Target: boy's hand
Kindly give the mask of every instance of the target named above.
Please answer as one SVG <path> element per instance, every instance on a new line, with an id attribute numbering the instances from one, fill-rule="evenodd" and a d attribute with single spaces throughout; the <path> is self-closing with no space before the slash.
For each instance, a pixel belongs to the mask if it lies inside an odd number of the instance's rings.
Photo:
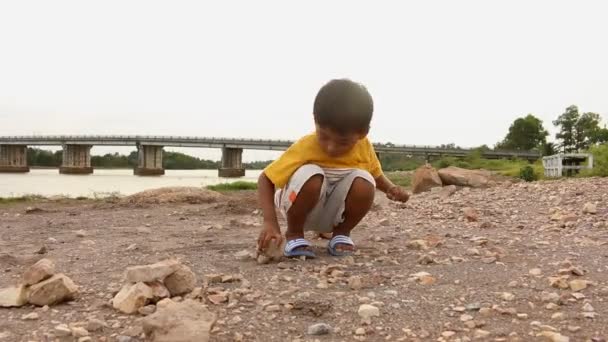
<path id="1" fill-rule="evenodd" d="M 396 186 L 392 186 L 394 187 L 389 188 L 386 194 L 388 198 L 394 201 L 404 202 L 404 203 L 408 201 L 410 196 L 408 192 L 404 189 L 402 187 Z"/>
<path id="2" fill-rule="evenodd" d="M 281 233 L 280 228 L 266 223 L 264 229 L 260 233 L 258 240 L 257 247 L 259 252 L 262 252 L 269 244 L 273 240 L 275 240 L 275 245 L 280 246 L 283 241 L 283 237 Z"/>

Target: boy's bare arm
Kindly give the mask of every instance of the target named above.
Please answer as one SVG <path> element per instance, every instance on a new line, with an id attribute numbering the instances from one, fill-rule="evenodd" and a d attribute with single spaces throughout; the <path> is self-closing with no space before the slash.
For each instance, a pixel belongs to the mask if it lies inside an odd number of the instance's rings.
<path id="1" fill-rule="evenodd" d="M 402 202 L 407 202 L 410 196 L 407 191 L 401 187 L 396 185 L 389 180 L 383 173 L 382 175 L 375 179 L 377 189 L 385 193 L 389 199 Z"/>
<path id="2" fill-rule="evenodd" d="M 262 173 L 258 180 L 258 196 L 259 204 L 262 210 L 264 219 L 263 228 L 258 240 L 258 250 L 263 250 L 271 240 L 275 239 L 278 246 L 282 243 L 282 237 L 275 209 L 274 198 L 275 187 L 271 180 L 267 177 L 265 173 Z"/>

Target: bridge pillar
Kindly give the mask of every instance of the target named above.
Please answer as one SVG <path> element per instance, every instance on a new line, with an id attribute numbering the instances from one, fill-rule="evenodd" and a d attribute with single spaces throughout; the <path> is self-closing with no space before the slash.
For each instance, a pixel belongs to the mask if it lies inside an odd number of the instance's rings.
<path id="1" fill-rule="evenodd" d="M 144 145 L 138 144 L 138 163 L 134 171 L 135 175 L 145 176 L 156 175 L 164 175 L 165 171 L 163 167 L 163 146 L 149 145 Z"/>
<path id="2" fill-rule="evenodd" d="M 232 148 L 222 147 L 222 156 L 221 165 L 218 173 L 219 177 L 230 178 L 243 177 L 245 174 L 245 169 L 242 164 L 242 156 L 243 148 Z"/>
<path id="3" fill-rule="evenodd" d="M 91 165 L 91 159 L 90 150 L 93 145 L 85 145 L 65 144 L 63 147 L 63 151 L 62 164 L 59 170 L 60 174 L 89 174 L 93 173 L 93 169 Z"/>
<path id="4" fill-rule="evenodd" d="M 27 146 L 23 145 L 0 145 L 0 172 L 29 172 L 29 168 L 27 164 Z"/>

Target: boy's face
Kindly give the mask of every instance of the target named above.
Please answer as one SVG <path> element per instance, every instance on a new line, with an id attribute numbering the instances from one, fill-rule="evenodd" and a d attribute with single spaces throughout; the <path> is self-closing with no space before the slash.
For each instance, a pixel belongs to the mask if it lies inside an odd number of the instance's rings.
<path id="1" fill-rule="evenodd" d="M 316 127 L 317 138 L 321 147 L 326 154 L 331 157 L 339 157 L 349 152 L 359 140 L 365 137 L 367 135 L 360 133 L 339 134 L 330 128 L 322 127 L 317 124 Z"/>

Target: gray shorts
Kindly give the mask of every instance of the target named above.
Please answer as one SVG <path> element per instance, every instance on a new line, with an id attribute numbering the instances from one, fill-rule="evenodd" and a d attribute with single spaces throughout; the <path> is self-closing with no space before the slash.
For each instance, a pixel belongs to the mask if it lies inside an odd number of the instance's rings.
<path id="1" fill-rule="evenodd" d="M 323 182 L 319 201 L 307 218 L 304 227 L 306 231 L 328 232 L 332 232 L 333 228 L 344 221 L 345 201 L 352 184 L 356 178 L 362 178 L 368 181 L 375 186 L 375 181 L 373 177 L 369 172 L 359 169 L 348 170 L 339 180 L 331 184 L 328 182 L 323 169 L 317 165 L 312 164 L 308 164 L 299 168 L 292 176 L 284 188 L 276 191 L 275 196 L 275 205 L 280 211 L 285 218 L 287 218 L 287 213 L 303 185 L 312 177 L 316 175 L 323 175 Z"/>

